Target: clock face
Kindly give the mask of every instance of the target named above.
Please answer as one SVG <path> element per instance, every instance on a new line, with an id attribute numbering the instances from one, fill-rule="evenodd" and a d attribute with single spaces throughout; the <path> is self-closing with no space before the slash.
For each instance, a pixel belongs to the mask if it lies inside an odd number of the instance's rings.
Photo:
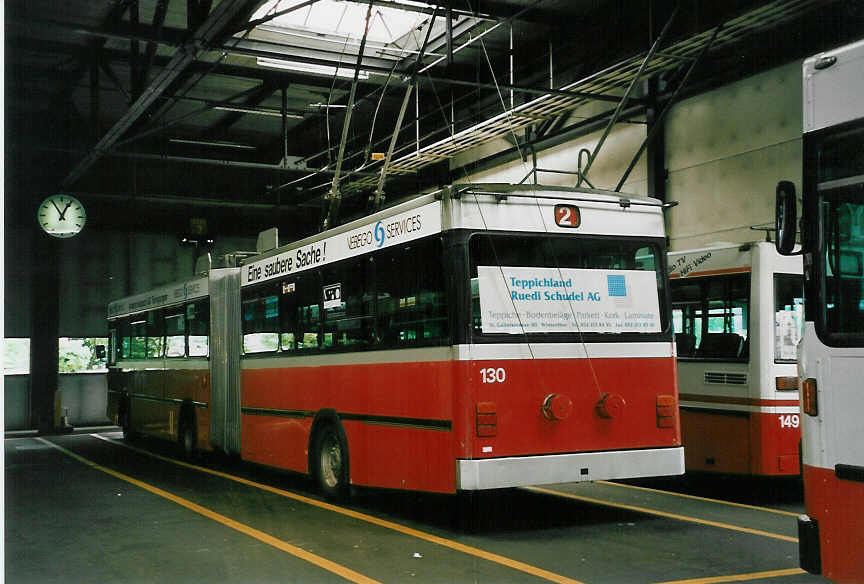
<path id="1" fill-rule="evenodd" d="M 71 196 L 62 194 L 48 196 L 40 205 L 37 212 L 37 220 L 44 231 L 53 237 L 64 238 L 72 237 L 82 230 L 86 222 L 86 213 L 80 201 Z"/>

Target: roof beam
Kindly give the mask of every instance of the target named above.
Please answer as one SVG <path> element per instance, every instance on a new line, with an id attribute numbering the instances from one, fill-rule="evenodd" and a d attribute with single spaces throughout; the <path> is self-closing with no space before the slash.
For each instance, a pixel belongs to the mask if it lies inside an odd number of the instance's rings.
<path id="1" fill-rule="evenodd" d="M 251 108 L 257 107 L 275 93 L 277 87 L 268 83 L 264 83 L 250 94 L 241 102 L 227 104 Z M 234 111 L 230 111 L 215 124 L 209 128 L 204 132 L 204 136 L 208 138 L 216 137 L 222 134 L 247 114 L 242 112 Z"/>
<path id="2" fill-rule="evenodd" d="M 212 42 L 221 35 L 224 29 L 241 14 L 247 18 L 259 0 L 222 0 L 196 31 L 192 43 L 176 52 L 169 63 L 135 101 L 130 108 L 99 141 L 91 152 L 75 166 L 62 182 L 64 188 L 71 186 L 122 137 L 125 132 L 133 125 L 185 70 L 196 58 L 204 46 Z"/>

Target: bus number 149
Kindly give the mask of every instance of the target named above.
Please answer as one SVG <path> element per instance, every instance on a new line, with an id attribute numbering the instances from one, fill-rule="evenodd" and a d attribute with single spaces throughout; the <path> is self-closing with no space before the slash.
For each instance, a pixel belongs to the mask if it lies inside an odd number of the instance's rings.
<path id="1" fill-rule="evenodd" d="M 779 417 L 781 428 L 799 428 L 800 422 L 799 415 L 780 415 Z"/>

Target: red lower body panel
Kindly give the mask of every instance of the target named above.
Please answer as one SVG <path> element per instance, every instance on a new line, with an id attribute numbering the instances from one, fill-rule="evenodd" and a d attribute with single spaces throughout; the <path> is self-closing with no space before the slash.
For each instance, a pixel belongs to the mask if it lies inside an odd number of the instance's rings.
<path id="1" fill-rule="evenodd" d="M 805 503 L 808 516 L 818 522 L 822 575 L 835 582 L 861 584 L 864 580 L 864 553 L 861 548 L 864 543 L 864 482 L 838 478 L 833 470 L 804 465 L 804 476 Z"/>
<path id="2" fill-rule="evenodd" d="M 675 365 L 673 358 L 621 358 L 592 359 L 521 359 L 477 361 L 443 361 L 336 365 L 299 367 L 295 358 L 285 360 L 293 366 L 273 367 L 271 362 L 245 361 L 242 373 L 241 457 L 246 460 L 303 473 L 309 472 L 310 439 L 316 416 L 323 410 L 335 411 L 346 434 L 351 482 L 358 485 L 439 492 L 455 492 L 457 460 L 680 446 Z M 480 420 L 491 433 L 479 433 Z M 554 412 L 543 405 L 555 404 Z M 606 408 L 599 407 L 606 397 Z"/>
<path id="3" fill-rule="evenodd" d="M 704 411 L 684 408 L 681 412 L 682 436 L 685 448 L 685 463 L 688 471 L 709 471 L 734 474 L 747 474 L 769 476 L 798 475 L 800 471 L 798 447 L 801 433 L 800 428 L 792 425 L 790 414 L 775 414 L 752 412 L 732 412 Z"/>

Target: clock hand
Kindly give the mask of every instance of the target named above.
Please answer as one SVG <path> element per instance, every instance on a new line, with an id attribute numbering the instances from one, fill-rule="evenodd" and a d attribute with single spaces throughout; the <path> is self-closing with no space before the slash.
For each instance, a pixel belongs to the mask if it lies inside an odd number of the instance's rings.
<path id="1" fill-rule="evenodd" d="M 53 199 L 50 201 L 51 203 L 60 215 L 62 219 L 62 216 L 63 212 L 61 212 L 59 208 Z"/>
<path id="2" fill-rule="evenodd" d="M 63 211 L 60 212 L 60 216 L 59 219 L 61 220 L 65 220 L 65 214 L 67 210 L 68 210 L 72 203 L 71 202 L 67 202 L 66 206 L 64 207 Z"/>

